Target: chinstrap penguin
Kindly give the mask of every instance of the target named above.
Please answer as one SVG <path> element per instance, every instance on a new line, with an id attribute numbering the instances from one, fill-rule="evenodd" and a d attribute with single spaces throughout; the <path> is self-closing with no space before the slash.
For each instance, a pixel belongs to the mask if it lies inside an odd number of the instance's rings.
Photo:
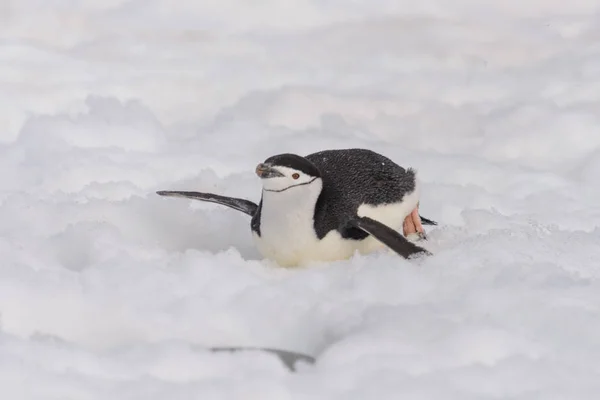
<path id="1" fill-rule="evenodd" d="M 431 253 L 403 236 L 425 238 L 422 224 L 437 225 L 435 221 L 421 217 L 418 211 L 420 188 L 414 169 L 401 167 L 388 158 L 370 150 L 362 149 L 341 149 L 320 151 L 304 157 L 289 153 L 272 156 L 256 166 L 256 174 L 261 178 L 262 186 L 261 200 L 258 204 L 249 200 L 222 196 L 216 194 L 186 191 L 157 191 L 160 196 L 181 197 L 217 203 L 235 209 L 251 216 L 251 231 L 256 246 L 261 254 L 283 266 L 295 266 L 314 261 L 333 261 L 350 258 L 357 251 L 363 255 L 387 246 L 405 258 Z"/>

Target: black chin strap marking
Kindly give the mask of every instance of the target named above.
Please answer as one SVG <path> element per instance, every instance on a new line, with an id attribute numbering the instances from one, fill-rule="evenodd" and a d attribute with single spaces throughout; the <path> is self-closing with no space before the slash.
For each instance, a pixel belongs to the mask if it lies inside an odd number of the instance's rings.
<path id="1" fill-rule="evenodd" d="M 274 190 L 262 189 L 265 191 L 273 192 L 277 192 L 277 193 L 285 191 L 289 189 L 301 186 L 310 184 L 311 183 L 317 179 L 317 177 L 316 177 L 311 180 L 307 182 L 291 186 L 288 187 L 280 190 Z"/>

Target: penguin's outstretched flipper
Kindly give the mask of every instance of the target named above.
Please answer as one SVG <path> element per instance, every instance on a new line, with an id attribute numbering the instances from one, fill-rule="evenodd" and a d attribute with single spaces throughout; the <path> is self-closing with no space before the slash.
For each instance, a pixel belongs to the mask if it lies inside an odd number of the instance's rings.
<path id="1" fill-rule="evenodd" d="M 376 238 L 394 251 L 406 259 L 421 255 L 431 255 L 431 253 L 425 249 L 411 242 L 398 232 L 384 224 L 378 221 L 368 217 L 358 217 L 358 216 L 349 221 L 349 225 L 362 230 Z"/>
<path id="2" fill-rule="evenodd" d="M 244 199 L 229 197 L 208 193 L 204 193 L 192 191 L 157 191 L 156 193 L 161 196 L 174 197 L 178 197 L 209 202 L 220 204 L 242 212 L 250 216 L 254 216 L 258 207 L 254 202 Z"/>

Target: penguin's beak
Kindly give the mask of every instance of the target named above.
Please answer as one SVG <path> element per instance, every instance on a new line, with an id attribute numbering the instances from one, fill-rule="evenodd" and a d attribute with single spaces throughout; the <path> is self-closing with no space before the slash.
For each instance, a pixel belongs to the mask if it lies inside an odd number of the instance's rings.
<path id="1" fill-rule="evenodd" d="M 259 177 L 263 179 L 279 177 L 283 177 L 284 175 L 280 172 L 278 171 L 269 164 L 263 163 L 259 163 L 256 168 L 256 173 Z"/>

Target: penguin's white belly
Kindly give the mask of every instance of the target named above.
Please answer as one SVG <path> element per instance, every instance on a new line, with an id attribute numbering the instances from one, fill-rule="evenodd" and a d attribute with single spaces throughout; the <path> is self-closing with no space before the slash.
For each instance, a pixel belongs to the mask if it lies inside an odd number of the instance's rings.
<path id="1" fill-rule="evenodd" d="M 273 260 L 282 266 L 289 267 L 301 265 L 314 261 L 333 261 L 347 259 L 354 255 L 356 251 L 362 254 L 370 253 L 385 247 L 380 241 L 370 235 L 363 240 L 344 239 L 337 230 L 332 230 L 322 240 L 318 239 L 313 227 L 313 211 L 300 207 L 290 211 L 267 207 L 263 207 L 261 215 L 261 237 L 253 232 L 253 237 L 258 250 L 266 258 Z M 366 216 L 379 221 L 396 230 L 402 232 L 403 223 L 406 216 L 410 214 L 418 204 L 418 191 L 404 197 L 403 202 L 379 206 L 362 205 L 358 210 L 358 216 Z"/>

